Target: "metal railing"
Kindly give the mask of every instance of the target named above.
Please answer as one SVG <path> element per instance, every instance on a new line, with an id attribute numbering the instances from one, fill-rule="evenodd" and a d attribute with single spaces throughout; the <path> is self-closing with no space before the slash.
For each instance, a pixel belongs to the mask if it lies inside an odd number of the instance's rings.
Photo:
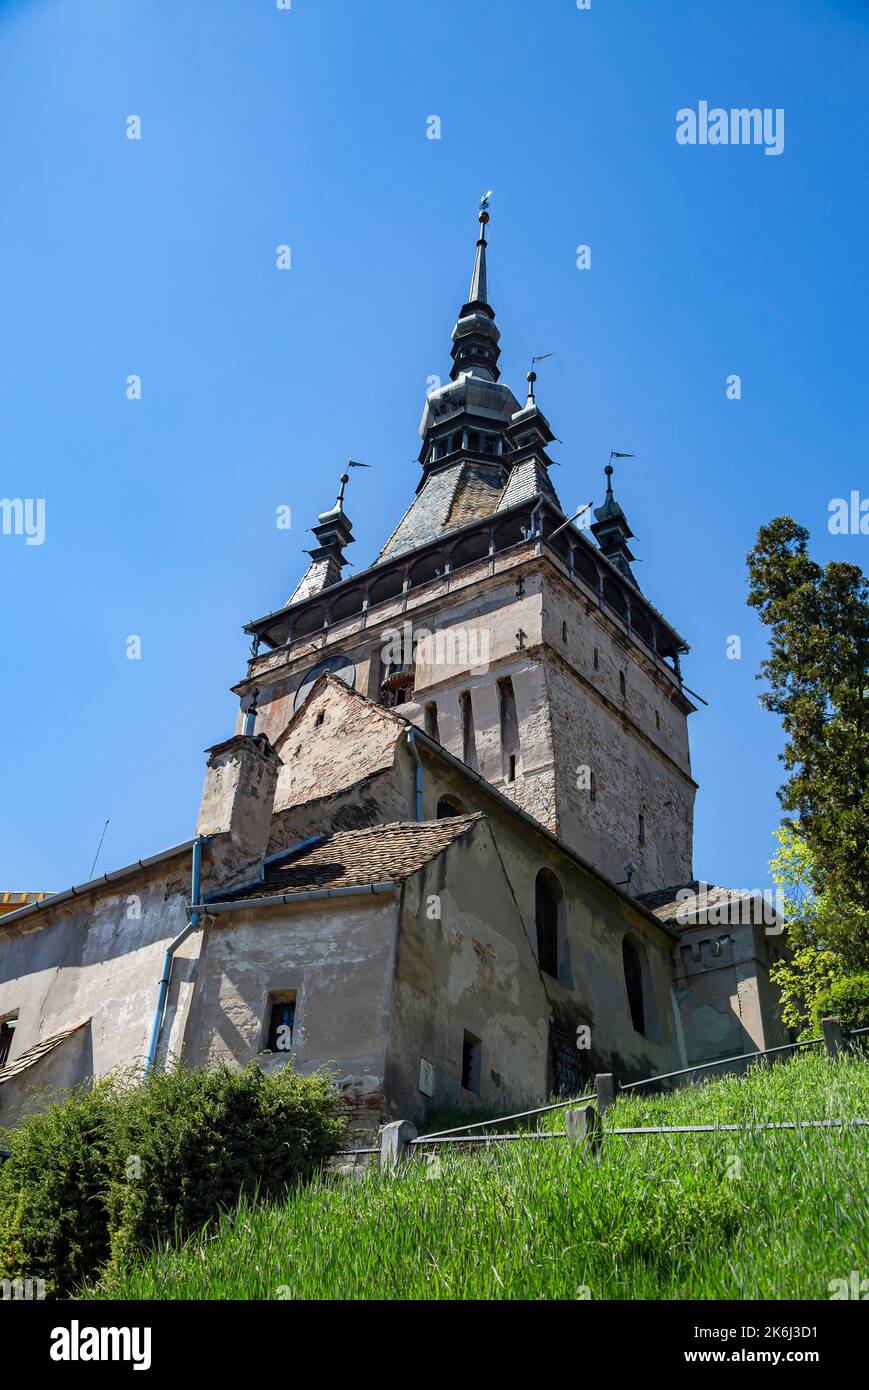
<path id="1" fill-rule="evenodd" d="M 869 1027 L 844 1031 L 836 1019 L 823 1019 L 823 1036 L 718 1059 L 646 1078 L 619 1086 L 610 1074 L 597 1074 L 594 1092 L 566 1100 L 498 1117 L 475 1121 L 429 1134 L 397 1138 L 401 1127 L 414 1128 L 408 1121 L 382 1127 L 380 1145 L 344 1150 L 338 1158 L 355 1158 L 361 1155 L 379 1154 L 383 1165 L 392 1166 L 405 1149 L 503 1142 L 521 1142 L 574 1137 L 576 1126 L 596 1133 L 596 1143 L 602 1135 L 615 1136 L 673 1133 L 705 1133 L 783 1129 L 862 1127 L 869 1125 L 869 1119 L 813 1120 L 797 1122 L 759 1122 L 748 1124 L 721 1124 L 602 1128 L 599 1122 L 612 1104 L 616 1094 L 718 1067 L 824 1044 L 833 1058 L 846 1049 L 846 1040 L 869 1034 Z M 563 1130 L 531 1130 L 503 1133 L 492 1132 L 490 1127 L 549 1113 L 563 1109 L 570 1118 L 570 1127 Z M 596 1101 L 596 1117 L 593 1122 L 586 1113 Z M 383 1144 L 388 1130 L 392 1132 Z"/>

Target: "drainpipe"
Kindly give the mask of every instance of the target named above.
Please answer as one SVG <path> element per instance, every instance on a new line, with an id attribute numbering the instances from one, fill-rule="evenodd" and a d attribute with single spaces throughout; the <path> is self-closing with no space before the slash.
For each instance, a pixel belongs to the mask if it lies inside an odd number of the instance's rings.
<path id="1" fill-rule="evenodd" d="M 194 907 L 184 928 L 169 944 L 164 955 L 159 990 L 145 1066 L 147 1073 L 154 1071 L 157 1049 L 168 993 L 174 955 L 177 949 L 198 926 L 200 919 L 200 910 Z M 200 836 L 193 843 L 191 897 L 192 904 L 199 904 L 201 897 L 201 879 L 202 845 L 205 838 Z"/>
<path id="2" fill-rule="evenodd" d="M 415 777 L 415 818 L 417 822 L 421 822 L 423 818 L 422 809 L 422 764 L 415 740 L 415 730 L 411 728 L 407 731 L 408 745 L 416 764 Z"/>

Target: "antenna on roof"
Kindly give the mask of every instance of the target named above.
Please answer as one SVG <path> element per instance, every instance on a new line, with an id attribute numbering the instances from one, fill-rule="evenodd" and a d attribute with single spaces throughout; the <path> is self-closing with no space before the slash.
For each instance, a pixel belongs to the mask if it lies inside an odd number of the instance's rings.
<path id="1" fill-rule="evenodd" d="M 107 818 L 104 826 L 91 867 L 89 878 L 92 877 L 95 866 L 101 849 L 107 828 L 110 820 Z"/>

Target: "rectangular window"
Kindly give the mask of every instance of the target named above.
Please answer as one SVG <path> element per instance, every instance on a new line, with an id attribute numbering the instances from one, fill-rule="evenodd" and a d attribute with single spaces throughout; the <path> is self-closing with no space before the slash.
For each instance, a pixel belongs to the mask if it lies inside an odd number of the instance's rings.
<path id="1" fill-rule="evenodd" d="M 294 991 L 287 991 L 269 995 L 269 1019 L 265 1051 L 288 1053 L 292 1047 L 296 1006 L 296 996 Z"/>
<path id="2" fill-rule="evenodd" d="M 460 702 L 462 725 L 462 757 L 465 764 L 474 771 L 479 770 L 477 757 L 472 702 L 470 692 L 466 691 L 460 695 Z"/>
<path id="3" fill-rule="evenodd" d="M 16 1017 L 10 1017 L 3 1020 L 0 1024 L 0 1068 L 5 1067 L 9 1056 L 13 1039 L 16 1022 Z"/>
<path id="4" fill-rule="evenodd" d="M 425 733 L 440 743 L 437 705 L 435 701 L 429 701 L 425 707 Z"/>
<path id="5" fill-rule="evenodd" d="M 466 1031 L 463 1035 L 462 1058 L 462 1070 L 461 1083 L 463 1088 L 476 1094 L 480 1094 L 481 1068 L 481 1039 Z"/>
<path id="6" fill-rule="evenodd" d="M 499 680 L 497 685 L 499 702 L 500 728 L 502 755 L 502 774 L 507 783 L 515 780 L 518 757 L 520 750 L 518 720 L 514 690 L 511 678 L 507 677 Z"/>
<path id="7" fill-rule="evenodd" d="M 644 816 L 641 812 L 639 815 L 638 822 L 639 842 L 641 845 L 645 843 L 645 823 Z"/>

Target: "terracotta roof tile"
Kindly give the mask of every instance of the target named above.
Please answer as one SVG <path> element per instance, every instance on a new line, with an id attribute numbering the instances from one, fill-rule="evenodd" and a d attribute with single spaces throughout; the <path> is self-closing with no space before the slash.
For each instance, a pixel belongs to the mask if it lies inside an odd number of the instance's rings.
<path id="1" fill-rule="evenodd" d="M 274 864 L 257 884 L 219 895 L 221 902 L 243 901 L 324 888 L 355 887 L 408 878 L 468 831 L 483 815 L 478 813 L 426 822 L 399 822 L 332 834 L 282 863 Z"/>
<path id="2" fill-rule="evenodd" d="M 0 1070 L 0 1085 L 26 1070 L 54 1049 L 67 1038 L 90 1023 L 90 1018 L 81 1020 L 33 1045 L 13 1061 Z"/>

